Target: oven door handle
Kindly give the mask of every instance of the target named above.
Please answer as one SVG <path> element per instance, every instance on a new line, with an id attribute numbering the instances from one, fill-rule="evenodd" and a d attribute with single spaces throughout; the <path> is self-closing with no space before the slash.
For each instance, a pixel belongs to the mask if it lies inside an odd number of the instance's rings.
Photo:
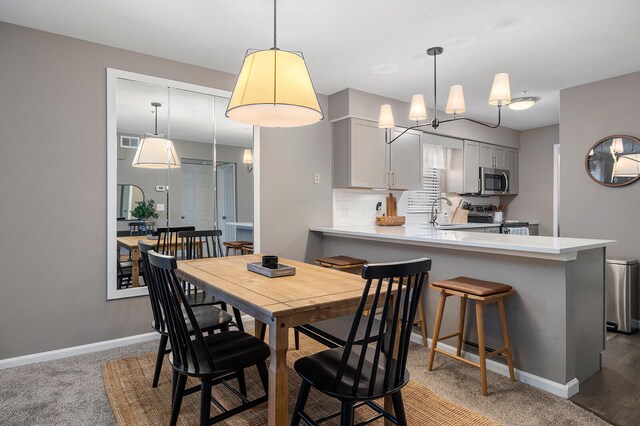
<path id="1" fill-rule="evenodd" d="M 502 173 L 505 180 L 505 185 L 504 189 L 502 193 L 505 194 L 508 192 L 509 188 L 509 179 L 506 173 L 504 172 Z"/>

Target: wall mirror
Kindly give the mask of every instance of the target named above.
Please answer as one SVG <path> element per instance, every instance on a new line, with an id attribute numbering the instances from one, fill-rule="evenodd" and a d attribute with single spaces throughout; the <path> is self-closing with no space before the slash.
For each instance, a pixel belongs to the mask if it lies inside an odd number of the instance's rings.
<path id="1" fill-rule="evenodd" d="M 132 214 L 133 209 L 136 207 L 138 202 L 145 200 L 144 193 L 141 188 L 135 185 L 127 184 L 118 184 L 116 193 L 117 203 L 117 212 L 116 216 L 118 221 L 131 220 L 135 219 Z"/>
<path id="2" fill-rule="evenodd" d="M 631 184 L 640 178 L 640 140 L 631 136 L 621 135 L 607 136 L 593 145 L 587 154 L 585 160 L 586 171 L 593 180 L 602 185 L 615 187 Z"/>
<path id="3" fill-rule="evenodd" d="M 143 239 L 155 244 L 154 233 L 163 228 L 192 227 L 198 230 L 222 229 L 222 240 L 253 240 L 254 204 L 254 176 L 251 164 L 245 162 L 248 154 L 253 162 L 253 127 L 231 121 L 224 116 L 230 92 L 112 69 L 107 71 L 108 219 L 107 299 L 112 299 L 144 295 L 148 294 L 136 247 L 138 240 Z M 144 230 L 139 230 L 139 218 L 131 213 L 137 201 L 153 202 L 153 216 L 146 218 Z"/>

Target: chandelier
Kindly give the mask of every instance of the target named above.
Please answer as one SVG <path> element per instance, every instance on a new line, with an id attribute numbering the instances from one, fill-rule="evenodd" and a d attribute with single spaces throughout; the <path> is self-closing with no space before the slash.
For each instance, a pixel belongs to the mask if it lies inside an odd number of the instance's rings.
<path id="1" fill-rule="evenodd" d="M 499 73 L 495 75 L 488 102 L 491 106 L 497 106 L 497 124 L 492 124 L 461 116 L 465 111 L 465 103 L 462 85 L 454 85 L 450 87 L 449 95 L 446 107 L 446 113 L 454 116 L 450 119 L 439 120 L 437 116 L 437 56 L 443 53 L 443 47 L 430 47 L 426 54 L 433 57 L 434 75 L 433 82 L 434 104 L 434 116 L 432 120 L 427 121 L 427 112 L 423 95 L 417 94 L 413 96 L 408 120 L 415 121 L 416 125 L 407 128 L 395 138 L 389 140 L 387 132 L 385 131 L 386 144 L 391 144 L 409 130 L 430 126 L 435 130 L 441 124 L 458 120 L 466 120 L 490 128 L 496 128 L 500 126 L 501 120 L 501 107 L 511 104 L 509 77 L 508 73 Z M 389 129 L 396 127 L 391 106 L 390 104 L 381 105 L 378 128 Z"/>

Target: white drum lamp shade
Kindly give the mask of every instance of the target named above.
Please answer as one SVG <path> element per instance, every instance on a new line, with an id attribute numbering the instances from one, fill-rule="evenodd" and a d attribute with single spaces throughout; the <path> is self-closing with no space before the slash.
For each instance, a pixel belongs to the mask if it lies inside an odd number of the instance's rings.
<path id="1" fill-rule="evenodd" d="M 386 129 L 395 127 L 394 117 L 392 110 L 391 105 L 387 104 L 381 105 L 380 111 L 378 127 Z"/>
<path id="2" fill-rule="evenodd" d="M 243 163 L 248 164 L 252 164 L 253 162 L 253 158 L 251 149 L 245 149 L 243 155 Z"/>
<path id="3" fill-rule="evenodd" d="M 157 169 L 165 169 L 169 167 L 180 167 L 181 163 L 174 146 L 171 140 L 166 139 L 164 135 L 146 134 L 139 144 L 132 163 L 133 167 Z"/>
<path id="4" fill-rule="evenodd" d="M 493 85 L 491 91 L 489 100 L 489 104 L 495 106 L 505 106 L 511 103 L 510 85 L 508 73 L 499 73 L 495 75 Z"/>
<path id="5" fill-rule="evenodd" d="M 275 49 L 251 52 L 246 55 L 226 112 L 226 116 L 238 122 L 266 127 L 292 127 L 303 126 L 315 123 L 323 119 L 323 114 L 304 59 L 301 55 L 293 52 Z"/>
<path id="6" fill-rule="evenodd" d="M 413 95 L 409 115 L 409 119 L 413 121 L 417 121 L 426 120 L 427 116 L 426 108 L 424 98 L 422 94 Z"/>
<path id="7" fill-rule="evenodd" d="M 463 85 L 452 85 L 450 89 L 449 95 L 446 107 L 446 113 L 451 114 L 459 114 L 464 113 L 466 108 L 463 90 Z"/>

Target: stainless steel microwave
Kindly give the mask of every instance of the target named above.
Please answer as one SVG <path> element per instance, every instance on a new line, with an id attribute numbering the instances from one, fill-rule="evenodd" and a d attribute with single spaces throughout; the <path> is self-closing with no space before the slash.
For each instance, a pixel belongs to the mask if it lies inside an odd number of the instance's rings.
<path id="1" fill-rule="evenodd" d="M 509 194 L 510 187 L 509 186 L 509 170 L 487 168 L 481 167 L 480 171 L 481 189 L 480 193 L 484 195 L 502 195 Z"/>

